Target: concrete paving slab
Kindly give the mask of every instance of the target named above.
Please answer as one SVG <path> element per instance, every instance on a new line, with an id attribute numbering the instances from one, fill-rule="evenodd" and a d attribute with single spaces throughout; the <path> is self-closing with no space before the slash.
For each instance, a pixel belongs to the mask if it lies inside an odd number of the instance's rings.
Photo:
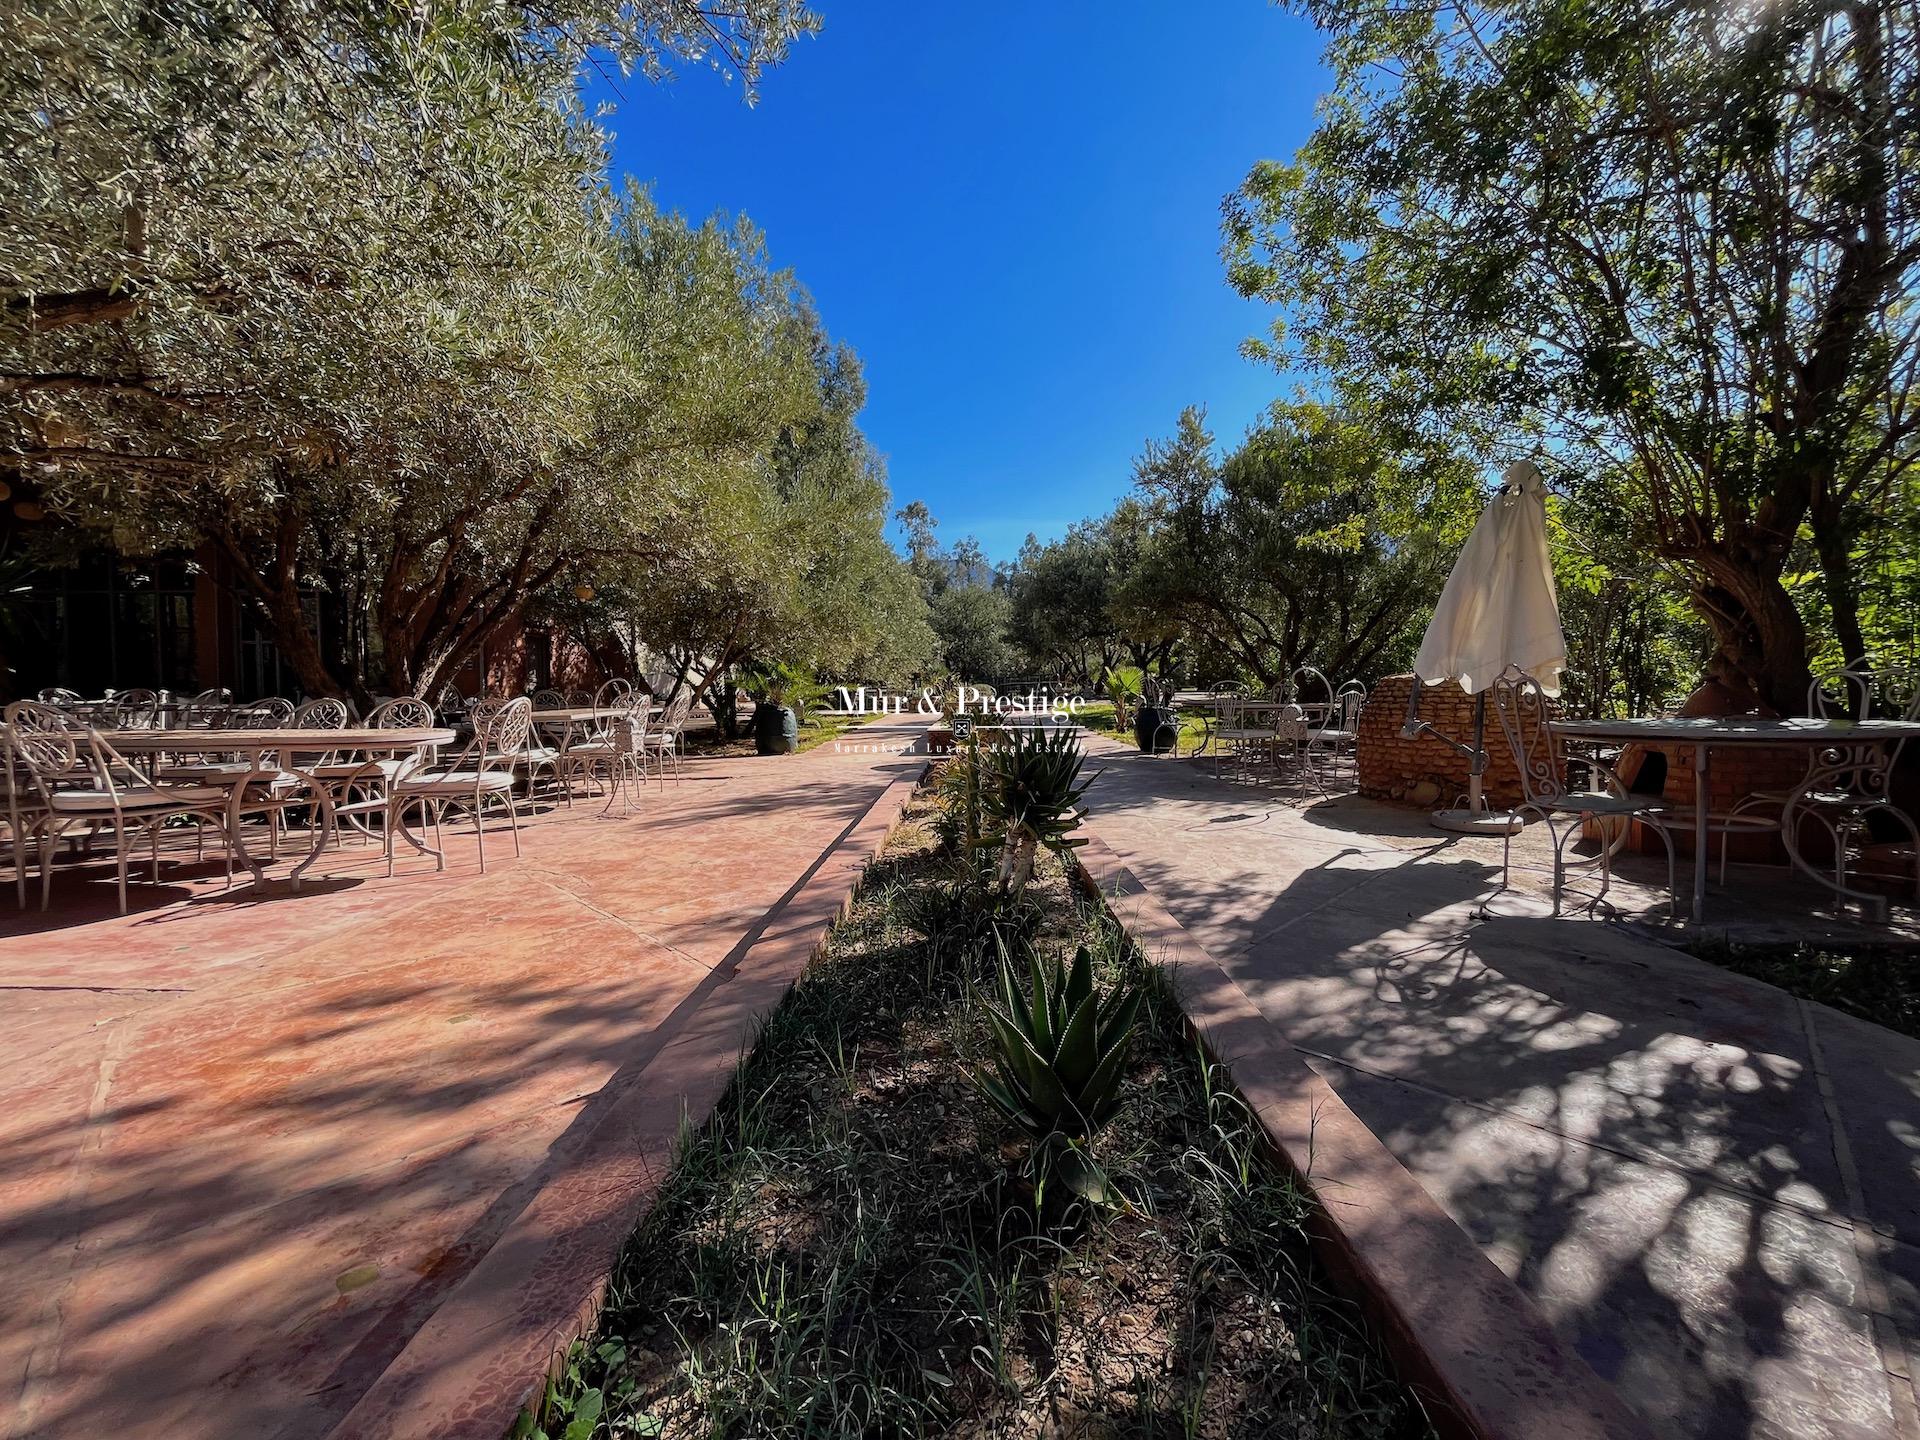
<path id="1" fill-rule="evenodd" d="M 1611 896 L 1629 923 L 1548 917 L 1550 866 L 1536 834 L 1517 840 L 1513 884 L 1481 915 L 1500 883 L 1500 842 L 1436 837 L 1420 815 L 1350 798 L 1293 810 L 1270 793 L 1212 779 L 1200 765 L 1142 758 L 1101 744 L 1102 776 L 1088 796 L 1092 829 L 1260 1010 L 1275 1046 L 1308 1061 L 1459 1224 L 1659 1434 L 1674 1436 L 1920 1436 L 1912 1366 L 1920 1277 L 1911 1232 L 1920 1183 L 1920 1042 L 1828 1011 L 1675 951 L 1673 932 L 1644 923 L 1663 911 L 1662 868 L 1627 862 Z M 1778 926 L 1816 898 L 1772 876 L 1754 907 Z"/>

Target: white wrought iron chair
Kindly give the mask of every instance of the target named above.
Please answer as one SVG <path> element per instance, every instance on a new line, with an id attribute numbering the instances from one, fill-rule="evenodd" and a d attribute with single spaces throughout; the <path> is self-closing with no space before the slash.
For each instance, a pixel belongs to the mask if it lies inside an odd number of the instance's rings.
<path id="1" fill-rule="evenodd" d="M 651 700 L 643 691 L 629 690 L 624 697 L 624 710 L 613 720 L 608 732 L 613 751 L 608 798 L 602 814 L 609 814 L 616 798 L 625 791 L 629 796 L 629 811 L 637 800 L 647 778 L 649 757 L 658 753 L 651 745 L 649 735 Z M 660 783 L 664 790 L 664 773 Z"/>
<path id="2" fill-rule="evenodd" d="M 625 716 L 628 706 L 617 696 L 607 703 L 593 702 L 593 718 L 577 731 L 570 724 L 559 754 L 560 783 L 571 801 L 572 784 L 576 777 L 585 780 L 591 789 L 596 773 L 604 770 L 610 790 L 614 782 L 620 753 L 614 728 Z"/>
<path id="3" fill-rule="evenodd" d="M 1553 849 L 1553 915 L 1561 913 L 1569 841 L 1582 834 L 1586 820 L 1640 821 L 1660 836 L 1668 858 L 1669 922 L 1677 915 L 1676 855 L 1667 806 L 1659 797 L 1631 795 L 1613 772 L 1597 761 L 1588 762 L 1596 779 L 1604 775 L 1610 791 L 1578 792 L 1567 788 L 1564 749 L 1552 729 L 1546 695 L 1533 676 L 1511 670 L 1494 683 L 1490 696 L 1502 731 L 1518 769 L 1524 798 L 1513 813 L 1537 815 L 1548 827 Z M 1587 907 L 1591 915 L 1611 888 L 1613 856 L 1625 837 L 1607 833 L 1604 822 L 1595 857 L 1574 863 L 1599 866 L 1601 886 Z M 1501 893 L 1510 887 L 1512 831 L 1504 837 Z M 1480 906 L 1484 915 L 1492 896 Z"/>
<path id="4" fill-rule="evenodd" d="M 1798 819 L 1809 818 L 1826 830 L 1832 847 L 1837 904 L 1855 898 L 1870 904 L 1884 918 L 1886 897 L 1848 885 L 1849 858 L 1856 844 L 1869 837 L 1874 816 L 1902 827 L 1913 847 L 1916 898 L 1920 898 L 1920 825 L 1891 799 L 1892 782 L 1907 742 L 1842 740 L 1813 752 L 1805 779 L 1793 793 L 1762 792 L 1735 807 L 1736 814 L 1750 806 L 1766 814 L 1793 858 L 1800 860 Z M 1920 677 L 1899 668 L 1864 673 L 1852 670 L 1833 671 L 1815 679 L 1808 693 L 1808 713 L 1821 719 L 1844 720 L 1884 717 L 1920 721 Z M 1724 841 L 1720 866 L 1723 883 L 1727 863 Z"/>
<path id="5" fill-rule="evenodd" d="M 508 813 L 516 857 L 520 854 L 517 805 L 514 798 L 516 759 L 525 753 L 531 724 L 532 703 L 524 696 L 503 703 L 477 722 L 473 739 L 466 748 L 439 768 L 402 773 L 392 785 L 390 797 L 391 818 L 386 833 L 388 872 L 392 873 L 394 828 L 410 807 L 418 805 L 439 831 L 447 807 L 469 805 L 474 818 L 481 873 L 485 873 L 484 810 L 489 803 L 503 804 Z M 444 850 L 434 850 L 438 870 L 444 870 Z"/>
<path id="6" fill-rule="evenodd" d="M 149 840 L 153 883 L 160 881 L 159 832 L 168 819 L 187 816 L 202 828 L 211 823 L 225 841 L 228 791 L 210 786 L 156 784 L 147 780 L 93 728 L 76 728 L 58 709 L 32 702 L 17 702 L 5 711 L 9 776 L 17 763 L 34 790 L 32 833 L 37 841 L 43 911 L 49 906 L 52 850 L 64 833 L 78 823 L 111 830 L 115 838 L 115 860 L 119 914 L 127 913 L 128 858 L 143 835 Z M 9 819 L 20 812 L 9 806 Z"/>
<path id="7" fill-rule="evenodd" d="M 334 756 L 309 770 L 328 786 L 333 798 L 337 840 L 339 829 L 349 828 L 370 838 L 369 817 L 379 816 L 384 830 L 390 823 L 392 787 L 398 778 L 421 768 L 428 761 L 420 754 L 374 755 L 354 760 Z M 380 701 L 369 713 L 364 726 L 369 729 L 429 729 L 437 724 L 433 709 L 427 702 L 408 695 Z"/>
<path id="8" fill-rule="evenodd" d="M 1341 729 L 1338 692 L 1323 673 L 1309 664 L 1295 668 L 1289 679 L 1289 686 L 1298 706 L 1304 732 L 1297 742 L 1297 759 L 1301 767 L 1303 800 L 1308 780 L 1325 797 L 1329 792 L 1326 780 L 1327 772 L 1336 768 L 1346 736 Z"/>
<path id="9" fill-rule="evenodd" d="M 682 778 L 683 736 L 693 702 L 692 689 L 688 686 L 680 691 L 659 718 L 644 732 L 648 754 L 659 761 L 663 788 L 665 770 L 670 767 L 677 785 Z"/>
<path id="10" fill-rule="evenodd" d="M 221 686 L 202 690 L 187 698 L 180 706 L 180 724 L 184 727 L 216 727 L 227 723 L 227 714 L 232 706 L 232 691 Z"/>
<path id="11" fill-rule="evenodd" d="M 135 688 L 118 692 L 113 698 L 111 725 L 119 729 L 149 729 L 158 725 L 161 702 L 159 694 L 152 689 Z"/>

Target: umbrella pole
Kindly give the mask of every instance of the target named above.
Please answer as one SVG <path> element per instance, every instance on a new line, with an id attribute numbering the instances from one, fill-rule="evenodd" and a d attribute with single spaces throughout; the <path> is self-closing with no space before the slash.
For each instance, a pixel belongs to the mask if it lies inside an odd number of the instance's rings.
<path id="1" fill-rule="evenodd" d="M 1486 703 L 1487 692 L 1483 690 L 1475 695 L 1473 743 L 1470 747 L 1442 736 L 1429 725 L 1420 722 L 1424 731 L 1446 741 L 1469 759 L 1469 786 L 1466 806 L 1434 812 L 1430 821 L 1436 828 L 1467 834 L 1505 835 L 1518 832 L 1525 824 L 1519 815 L 1489 811 L 1483 794 L 1484 776 L 1490 760 L 1485 744 Z"/>

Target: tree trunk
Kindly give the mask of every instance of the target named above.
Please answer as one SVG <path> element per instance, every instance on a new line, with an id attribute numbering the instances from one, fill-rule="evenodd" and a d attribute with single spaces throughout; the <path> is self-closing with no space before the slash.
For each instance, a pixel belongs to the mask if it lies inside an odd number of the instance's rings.
<path id="1" fill-rule="evenodd" d="M 1871 667 L 1860 619 L 1858 587 L 1854 577 L 1852 559 L 1852 537 L 1833 506 L 1821 503 L 1810 510 L 1809 521 L 1822 571 L 1823 587 L 1837 636 L 1842 646 L 1843 664 L 1849 669 L 1864 670 Z"/>
<path id="2" fill-rule="evenodd" d="M 1702 578 L 1691 594 L 1694 605 L 1713 630 L 1718 651 L 1709 665 L 1710 672 L 1731 690 L 1748 692 L 1783 716 L 1803 715 L 1810 681 L 1805 627 L 1773 564 L 1758 564 L 1721 546 L 1688 557 Z"/>

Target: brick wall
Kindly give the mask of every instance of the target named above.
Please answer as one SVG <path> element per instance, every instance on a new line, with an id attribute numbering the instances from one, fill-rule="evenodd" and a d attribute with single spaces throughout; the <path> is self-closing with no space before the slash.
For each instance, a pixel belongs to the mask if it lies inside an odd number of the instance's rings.
<path id="1" fill-rule="evenodd" d="M 1383 678 L 1374 688 L 1359 718 L 1357 748 L 1359 793 L 1371 798 L 1426 808 L 1451 805 L 1467 790 L 1469 761 L 1432 736 L 1409 740 L 1401 735 L 1414 676 L 1402 675 Z M 1473 736 L 1474 700 L 1455 684 L 1423 687 L 1418 714 L 1448 735 L 1469 744 Z M 1491 760 L 1483 782 L 1488 803 L 1495 808 L 1511 807 L 1522 799 L 1519 775 L 1490 704 L 1486 722 L 1486 746 Z"/>
<path id="2" fill-rule="evenodd" d="M 1735 804 L 1758 792 L 1788 793 L 1805 777 L 1810 752 L 1806 747 L 1722 746 L 1713 750 L 1709 771 L 1709 812 L 1728 813 Z M 1691 813 L 1695 802 L 1694 749 L 1691 745 L 1627 746 L 1616 765 L 1617 774 L 1636 789 L 1644 788 L 1635 783 L 1650 754 L 1662 755 L 1667 763 L 1661 794 L 1670 804 Z M 1729 856 L 1735 861 L 1785 863 L 1785 850 L 1776 835 L 1734 836 L 1729 840 Z M 1830 836 L 1815 822 L 1802 827 L 1799 840 L 1808 857 L 1831 855 Z M 1636 825 L 1635 844 L 1644 853 L 1665 853 L 1659 839 Z M 1692 854 L 1692 836 L 1689 828 L 1676 835 L 1676 848 L 1683 856 Z M 1710 854 L 1718 858 L 1720 837 L 1712 837 Z"/>

